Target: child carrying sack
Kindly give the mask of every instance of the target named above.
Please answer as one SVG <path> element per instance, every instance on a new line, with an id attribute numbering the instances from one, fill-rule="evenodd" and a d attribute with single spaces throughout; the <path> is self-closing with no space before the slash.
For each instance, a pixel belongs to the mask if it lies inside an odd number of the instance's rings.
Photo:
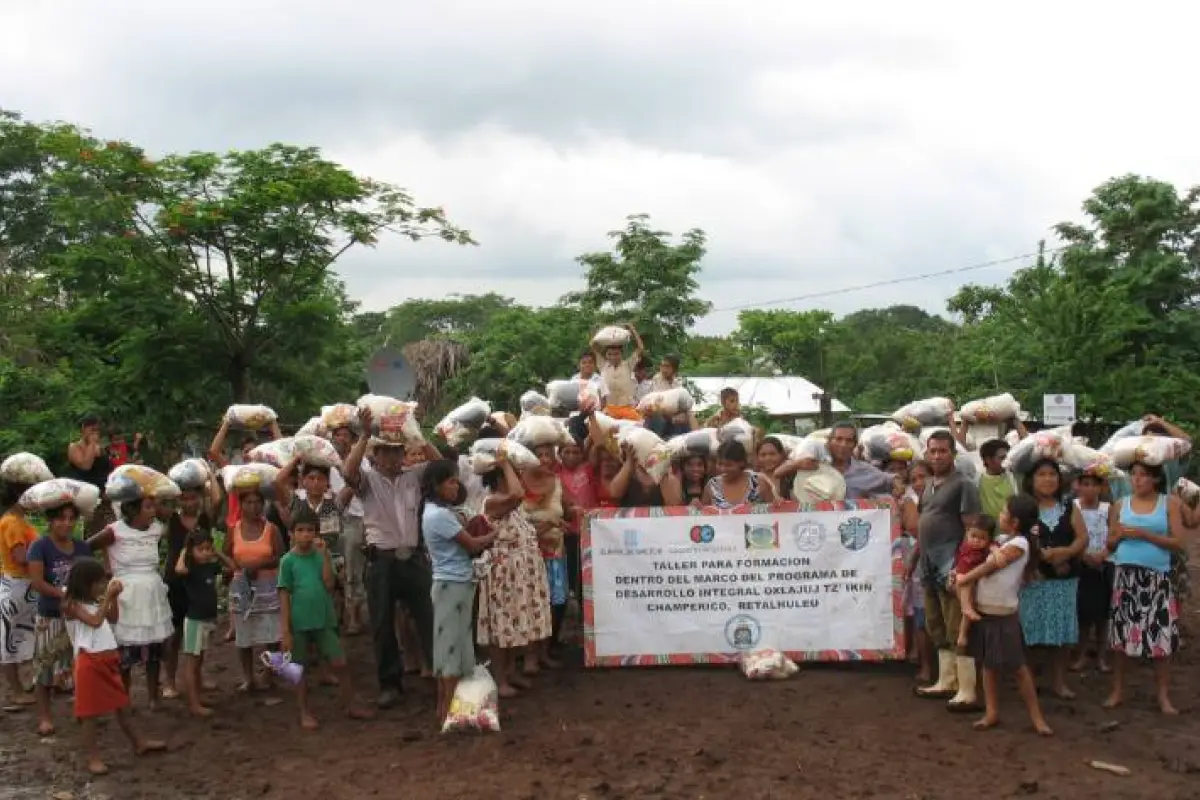
<path id="1" fill-rule="evenodd" d="M 166 500 L 178 498 L 181 493 L 180 487 L 166 476 L 148 467 L 132 464 L 127 464 L 116 468 L 109 476 L 105 488 L 105 496 L 109 501 L 117 503 L 131 502 L 147 498 L 162 499 Z"/>
<path id="2" fill-rule="evenodd" d="M 449 412 L 435 427 L 435 432 L 439 435 L 451 446 L 458 446 L 474 435 L 487 422 L 492 410 L 490 404 L 476 397 L 471 399 Z"/>
<path id="3" fill-rule="evenodd" d="M 474 673 L 458 682 L 441 733 L 461 731 L 496 732 L 501 731 L 498 710 L 498 688 L 487 667 L 483 665 L 476 665 Z"/>
<path id="4" fill-rule="evenodd" d="M 380 395 L 368 394 L 358 398 L 357 407 L 370 409 L 372 416 L 372 435 L 384 444 L 420 448 L 426 443 L 416 416 L 417 403 L 401 401 L 391 397 Z"/>
<path id="5" fill-rule="evenodd" d="M 0 479 L 8 483 L 30 485 L 53 479 L 53 475 L 43 460 L 39 456 L 26 452 L 18 452 L 6 458 L 0 465 Z"/>
<path id="6" fill-rule="evenodd" d="M 60 478 L 45 481 L 35 484 L 24 492 L 18 502 L 28 512 L 41 512 L 73 504 L 83 516 L 89 516 L 100 503 L 100 490 L 92 484 L 72 479 Z"/>
<path id="7" fill-rule="evenodd" d="M 592 338 L 591 343 L 593 348 L 604 349 L 611 347 L 623 347 L 631 340 L 631 334 L 626 328 L 619 326 L 607 326 L 600 329 Z"/>
<path id="8" fill-rule="evenodd" d="M 225 419 L 230 425 L 256 431 L 267 427 L 278 420 L 275 411 L 266 405 L 252 405 L 236 404 L 229 407 L 225 415 Z"/>
<path id="9" fill-rule="evenodd" d="M 184 491 L 197 490 L 203 488 L 213 477 L 208 463 L 203 459 L 194 458 L 185 460 L 170 468 L 167 477 L 173 481 Z"/>

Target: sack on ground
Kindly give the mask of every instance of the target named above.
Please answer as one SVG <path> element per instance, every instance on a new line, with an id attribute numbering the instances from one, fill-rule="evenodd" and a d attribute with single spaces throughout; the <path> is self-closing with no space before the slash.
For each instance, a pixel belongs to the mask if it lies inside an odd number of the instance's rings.
<path id="1" fill-rule="evenodd" d="M 783 680 L 791 677 L 799 671 L 799 667 L 783 653 L 777 650 L 769 649 L 763 649 L 743 654 L 740 659 L 740 670 L 745 677 L 751 680 Z"/>
<path id="2" fill-rule="evenodd" d="M 328 440 L 317 436 L 309 435 L 297 435 L 293 440 L 292 450 L 295 457 L 299 458 L 303 463 L 320 467 L 341 469 L 342 465 L 342 460 L 334 445 Z"/>
<path id="3" fill-rule="evenodd" d="M 269 464 L 282 470 L 295 456 L 295 439 L 291 437 L 285 437 L 263 443 L 250 450 L 249 457 L 252 462 Z"/>
<path id="4" fill-rule="evenodd" d="M 574 444 L 574 439 L 564 423 L 560 419 L 544 416 L 530 416 L 519 422 L 509 433 L 507 438 L 517 442 L 531 450 L 544 445 L 548 445 L 557 447 Z"/>
<path id="5" fill-rule="evenodd" d="M 386 444 L 420 448 L 424 446 L 425 442 L 416 413 L 418 403 L 398 400 L 384 395 L 367 394 L 359 398 L 357 404 L 359 408 L 369 408 L 372 415 L 372 435 Z"/>
<path id="6" fill-rule="evenodd" d="M 357 409 L 355 405 L 347 403 L 339 403 L 322 407 L 321 414 L 321 420 L 327 431 L 331 433 L 339 428 L 349 428 L 357 432 L 358 428 Z"/>
<path id="7" fill-rule="evenodd" d="M 235 404 L 229 407 L 224 418 L 230 425 L 254 431 L 260 430 L 269 426 L 277 420 L 276 412 L 268 406 L 260 405 Z"/>
<path id="8" fill-rule="evenodd" d="M 1049 458 L 1058 461 L 1062 458 L 1063 449 L 1070 440 L 1070 426 L 1039 431 L 1024 438 L 1011 448 L 1003 464 L 1003 468 L 1018 474 L 1027 474 L 1038 460 Z"/>
<path id="9" fill-rule="evenodd" d="M 145 466 L 133 464 L 126 464 L 116 468 L 108 477 L 104 493 L 106 499 L 115 503 L 132 502 L 146 498 L 161 499 L 177 499 L 181 493 L 180 487 L 162 473 Z"/>
<path id="10" fill-rule="evenodd" d="M 235 495 L 242 491 L 257 490 L 267 499 L 273 499 L 275 483 L 279 473 L 279 468 L 267 463 L 252 463 L 240 465 L 229 465 L 220 470 L 219 475 L 227 493 Z"/>
<path id="11" fill-rule="evenodd" d="M 965 404 L 960 410 L 960 415 L 962 419 L 971 424 L 996 424 L 1009 421 L 1017 417 L 1020 412 L 1020 407 L 1015 398 L 1009 392 L 999 395 L 971 401 Z"/>
<path id="12" fill-rule="evenodd" d="M 507 439 L 483 439 L 472 443 L 469 455 L 472 471 L 479 476 L 491 472 L 507 461 L 518 471 L 537 467 L 541 463 L 532 451 L 515 441 Z"/>
<path id="13" fill-rule="evenodd" d="M 178 485 L 182 491 L 198 490 L 204 487 L 212 477 L 212 473 L 207 461 L 193 457 L 180 462 L 171 467 L 168 473 L 167 477 Z"/>
<path id="14" fill-rule="evenodd" d="M 446 719 L 443 724 L 442 733 L 461 731 L 496 732 L 501 731 L 498 710 L 498 687 L 485 665 L 476 665 L 474 673 L 470 677 L 460 680 L 456 686 Z"/>
<path id="15" fill-rule="evenodd" d="M 578 411 L 586 400 L 599 401 L 592 387 L 588 382 L 579 380 L 554 380 L 546 384 L 546 396 L 553 413 L 568 413 Z"/>
<path id="16" fill-rule="evenodd" d="M 450 446 L 457 446 L 464 443 L 478 432 L 481 427 L 487 422 L 492 411 L 490 404 L 476 397 L 472 398 L 449 412 L 435 427 L 435 432 L 443 438 Z"/>
<path id="17" fill-rule="evenodd" d="M 911 402 L 896 410 L 891 418 L 909 431 L 915 431 L 925 426 L 949 424 L 953 406 L 952 402 L 948 398 L 942 397 L 935 397 Z"/>
<path id="18" fill-rule="evenodd" d="M 331 434 L 319 415 L 309 419 L 297 432 L 297 436 L 302 435 L 309 435 L 323 437 L 327 437 Z"/>
<path id="19" fill-rule="evenodd" d="M 551 405 L 549 399 L 544 395 L 534 390 L 529 390 L 522 394 L 519 400 L 519 404 L 522 418 L 533 415 L 536 416 L 549 416 L 551 413 Z"/>
<path id="20" fill-rule="evenodd" d="M 623 347 L 631 340 L 631 333 L 626 328 L 619 326 L 607 326 L 600 329 L 592 338 L 591 343 L 594 348 L 605 349 L 609 347 L 616 346 Z"/>
<path id="21" fill-rule="evenodd" d="M 1127 469 L 1137 461 L 1151 466 L 1160 466 L 1166 462 L 1181 459 L 1190 452 L 1190 443 L 1185 440 L 1171 437 L 1153 435 L 1123 438 L 1115 443 L 1110 454 L 1117 468 Z"/>
<path id="22" fill-rule="evenodd" d="M 31 453 L 25 452 L 18 452 L 6 458 L 0 465 L 0 479 L 8 483 L 30 485 L 50 480 L 54 477 L 42 458 Z"/>
<path id="23" fill-rule="evenodd" d="M 815 470 L 807 471 L 798 471 L 795 475 L 793 483 L 792 496 L 795 501 L 803 505 L 808 505 L 826 502 L 835 502 L 844 500 L 846 496 L 846 486 L 844 476 L 830 464 L 821 462 Z"/>
<path id="24" fill-rule="evenodd" d="M 674 436 L 666 444 L 672 459 L 682 459 L 693 456 L 711 458 L 715 456 L 720 444 L 716 429 L 710 428 L 705 428 Z"/>
<path id="25" fill-rule="evenodd" d="M 22 508 L 30 512 L 43 512 L 70 504 L 74 505 L 82 516 L 90 516 L 100 503 L 100 492 L 98 487 L 88 483 L 72 479 L 60 478 L 40 482 L 32 486 L 21 495 L 19 502 Z"/>
<path id="26" fill-rule="evenodd" d="M 740 442 L 749 452 L 754 444 L 755 434 L 753 426 L 746 420 L 742 418 L 737 418 L 723 425 L 718 431 L 718 437 L 721 443 L 732 441 Z"/>
<path id="27" fill-rule="evenodd" d="M 671 461 L 670 451 L 662 440 L 650 430 L 636 426 L 625 427 L 619 434 L 618 439 L 619 445 L 628 445 L 637 463 L 650 477 L 656 484 L 660 483 L 670 469 Z"/>
<path id="28" fill-rule="evenodd" d="M 674 417 L 691 411 L 694 406 L 694 400 L 691 394 L 683 387 L 675 387 L 664 391 L 648 393 L 638 404 L 637 409 L 644 417 L 661 416 Z"/>

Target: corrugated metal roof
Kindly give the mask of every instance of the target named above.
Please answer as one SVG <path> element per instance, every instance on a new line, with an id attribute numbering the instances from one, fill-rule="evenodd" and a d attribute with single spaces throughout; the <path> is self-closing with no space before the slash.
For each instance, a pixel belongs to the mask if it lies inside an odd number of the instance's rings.
<path id="1" fill-rule="evenodd" d="M 822 389 L 805 378 L 797 376 L 752 377 L 742 376 L 708 377 L 695 377 L 687 376 L 687 380 L 696 386 L 704 395 L 704 403 L 714 405 L 719 404 L 719 393 L 728 386 L 737 390 L 742 404 L 764 407 L 772 416 L 797 416 L 814 415 L 820 413 L 819 403 L 812 395 L 822 393 Z M 847 413 L 851 410 L 835 398 L 832 403 L 832 413 Z"/>

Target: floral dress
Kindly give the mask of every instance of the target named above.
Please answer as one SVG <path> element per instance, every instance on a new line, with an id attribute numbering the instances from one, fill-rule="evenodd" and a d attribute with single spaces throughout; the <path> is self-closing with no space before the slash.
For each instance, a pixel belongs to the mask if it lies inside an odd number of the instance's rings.
<path id="1" fill-rule="evenodd" d="M 534 527 L 523 509 L 518 508 L 502 517 L 489 519 L 497 535 L 480 581 L 477 638 L 478 644 L 506 649 L 522 647 L 549 638 L 552 634 L 548 580 Z"/>
<path id="2" fill-rule="evenodd" d="M 554 530 L 542 536 L 539 545 L 546 570 L 549 589 L 550 606 L 561 606 L 566 604 L 568 592 L 568 579 L 564 545 L 562 483 L 557 477 L 554 481 L 554 489 L 547 495 L 538 495 L 527 491 L 522 507 L 531 523 L 548 523 L 555 526 Z"/>

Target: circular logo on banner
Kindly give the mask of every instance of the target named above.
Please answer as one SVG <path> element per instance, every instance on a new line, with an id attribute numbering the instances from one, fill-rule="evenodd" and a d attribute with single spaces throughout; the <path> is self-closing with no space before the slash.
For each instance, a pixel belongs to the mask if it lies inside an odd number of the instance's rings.
<path id="1" fill-rule="evenodd" d="M 761 627 L 757 620 L 749 615 L 740 614 L 731 618 L 726 622 L 724 631 L 727 643 L 733 649 L 739 651 L 748 651 L 756 647 L 761 638 Z"/>
<path id="2" fill-rule="evenodd" d="M 826 529 L 823 523 L 813 521 L 805 521 L 796 524 L 792 531 L 793 539 L 797 549 L 806 552 L 815 552 L 820 550 L 824 543 L 826 536 Z"/>
<path id="3" fill-rule="evenodd" d="M 715 538 L 715 529 L 710 525 L 696 525 L 691 528 L 689 537 L 692 542 L 698 544 L 707 544 L 712 542 Z"/>
<path id="4" fill-rule="evenodd" d="M 872 524 L 858 517 L 853 517 L 838 526 L 841 542 L 846 549 L 852 551 L 861 551 L 869 544 Z"/>

